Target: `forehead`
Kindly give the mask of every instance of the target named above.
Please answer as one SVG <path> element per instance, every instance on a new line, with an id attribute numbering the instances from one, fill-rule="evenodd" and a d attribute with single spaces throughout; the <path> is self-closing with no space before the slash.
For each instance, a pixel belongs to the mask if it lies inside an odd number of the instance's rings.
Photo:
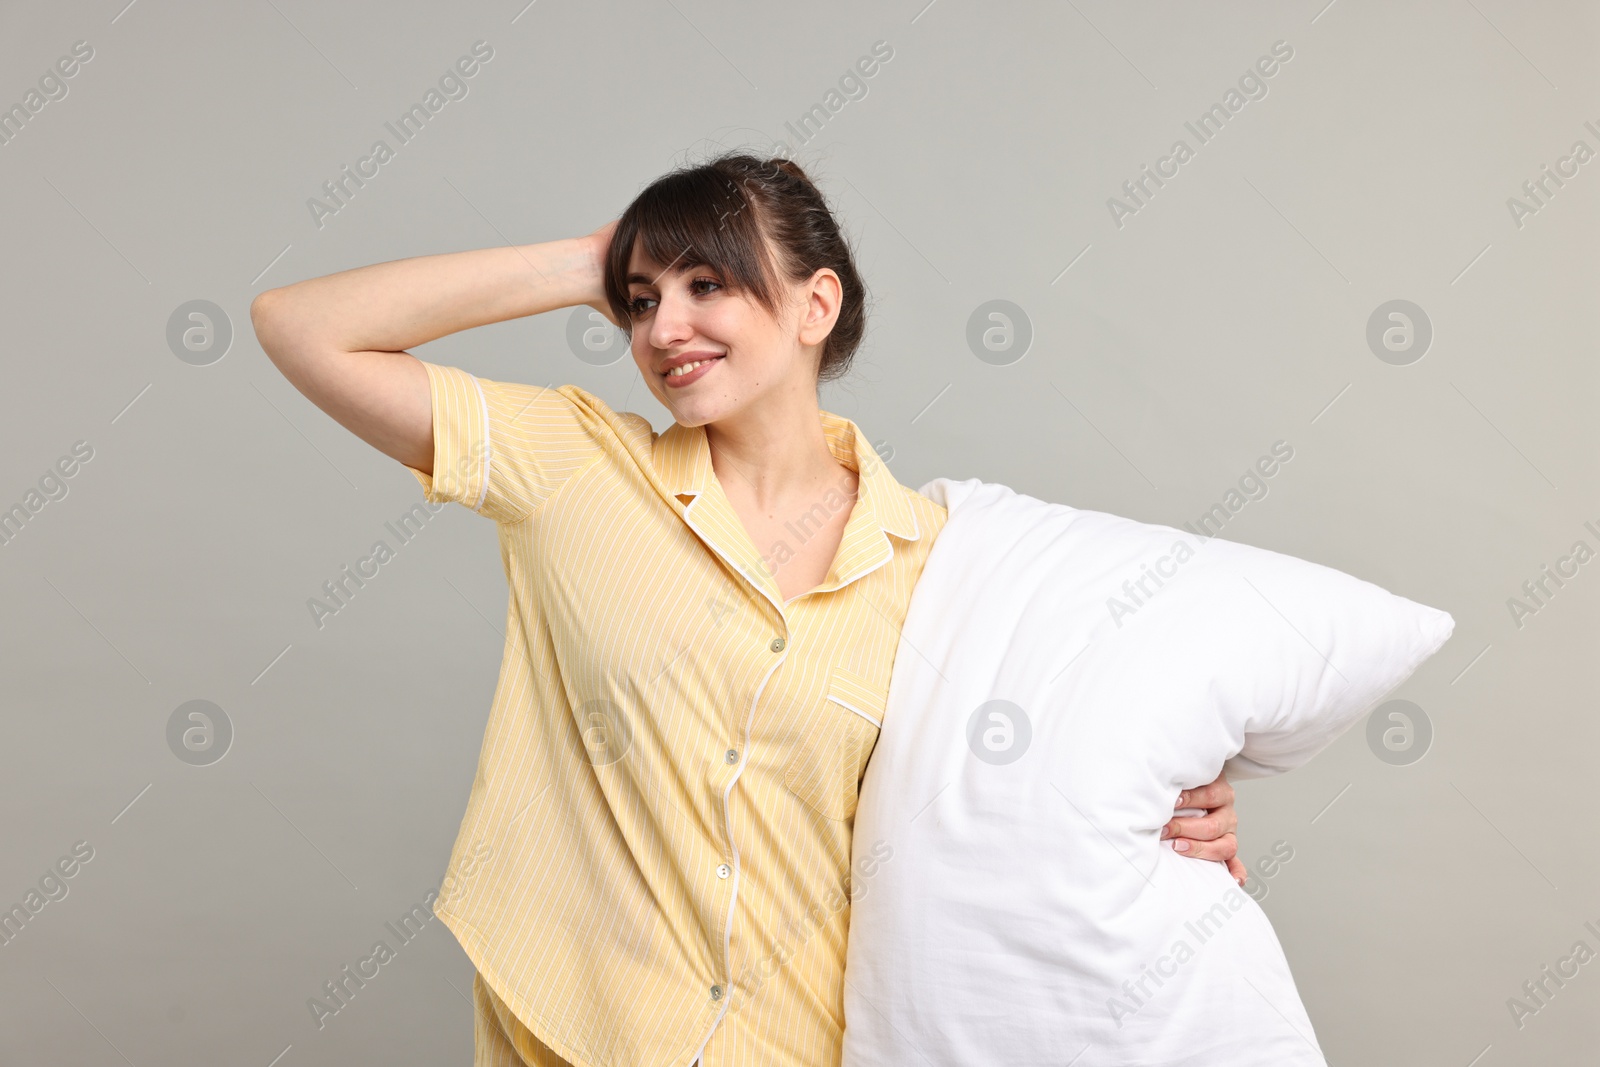
<path id="1" fill-rule="evenodd" d="M 628 263 L 626 285 L 654 285 L 665 272 L 676 275 L 705 265 L 703 260 L 691 250 L 677 256 L 671 264 L 663 264 L 644 251 L 641 241 L 636 239 Z"/>

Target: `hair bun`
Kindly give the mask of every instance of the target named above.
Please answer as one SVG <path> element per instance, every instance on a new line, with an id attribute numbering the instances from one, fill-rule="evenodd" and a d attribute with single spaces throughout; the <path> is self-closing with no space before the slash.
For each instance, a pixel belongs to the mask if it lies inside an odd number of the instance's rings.
<path id="1" fill-rule="evenodd" d="M 788 157 L 773 157 L 769 162 L 782 172 L 811 185 L 811 180 L 800 165 Z"/>

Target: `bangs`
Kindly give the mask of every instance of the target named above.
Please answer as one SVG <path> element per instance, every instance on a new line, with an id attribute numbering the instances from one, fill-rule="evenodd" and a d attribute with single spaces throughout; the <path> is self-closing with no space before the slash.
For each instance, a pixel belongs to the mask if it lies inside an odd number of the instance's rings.
<path id="1" fill-rule="evenodd" d="M 665 175 L 642 192 L 619 221 L 608 253 L 606 286 L 614 311 L 624 323 L 632 323 L 627 313 L 629 261 L 636 240 L 643 254 L 671 272 L 703 266 L 715 271 L 729 290 L 746 292 L 770 310 L 775 309 L 774 272 L 757 216 L 756 203 L 729 177 L 708 167 Z"/>

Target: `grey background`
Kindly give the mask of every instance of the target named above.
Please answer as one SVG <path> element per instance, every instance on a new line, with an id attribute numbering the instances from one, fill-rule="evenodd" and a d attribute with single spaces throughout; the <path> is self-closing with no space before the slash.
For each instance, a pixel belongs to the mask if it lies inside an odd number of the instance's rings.
<path id="1" fill-rule="evenodd" d="M 469 1063 L 471 965 L 436 920 L 320 1031 L 305 1004 L 439 881 L 465 804 L 499 663 L 506 592 L 490 521 L 446 508 L 320 630 L 305 604 L 421 498 L 412 475 L 335 424 L 283 381 L 255 344 L 246 311 L 261 289 L 384 259 L 589 233 L 667 168 L 723 148 L 786 142 L 835 200 L 876 303 L 854 375 L 824 391 L 824 407 L 857 420 L 912 488 L 936 476 L 983 477 L 1047 499 L 1177 526 L 1209 509 L 1277 439 L 1295 452 L 1224 536 L 1334 566 L 1455 615 L 1456 635 L 1399 693 L 1425 710 L 1435 735 L 1423 759 L 1398 767 L 1377 758 L 1359 726 L 1300 772 L 1238 787 L 1243 859 L 1290 841 L 1295 858 L 1265 884 L 1271 915 L 1332 1064 L 1576 1064 L 1600 1045 L 1600 963 L 1590 963 L 1519 1029 L 1505 1002 L 1600 923 L 1600 867 L 1582 831 L 1593 808 L 1599 562 L 1591 561 L 1519 628 L 1506 601 L 1600 522 L 1595 432 L 1596 160 L 1517 226 L 1505 202 L 1600 122 L 1594 5 L 1503 0 L 1193 4 L 742 3 L 175 3 L 113 2 L 0 9 L 0 104 L 10 106 L 78 39 L 96 54 L 0 154 L 6 220 L 0 508 L 10 508 L 80 439 L 95 455 L 0 553 L 4 747 L 0 749 L 0 904 L 10 907 L 81 839 L 95 855 L 0 953 L 0 1059 L 7 1063 Z M 504 381 L 571 382 L 668 426 L 628 358 L 600 368 L 575 356 L 563 311 L 442 338 L 417 354 Z M 338 214 L 315 226 L 305 204 L 480 38 L 495 56 Z M 1106 203 L 1280 39 L 1295 56 L 1120 229 Z M 1368 315 L 1393 298 L 1423 307 L 1435 334 L 1422 360 L 1395 367 L 1367 348 Z M 235 733 L 224 759 L 195 767 L 167 747 L 168 717 L 196 698 L 221 706 Z M 191 366 L 167 346 L 168 317 L 188 300 L 214 301 L 235 333 L 220 361 Z M 1034 333 L 1025 357 L 997 367 L 965 342 L 971 312 L 995 298 L 1020 306 Z M 881 39 L 895 55 L 807 144 L 785 131 Z"/>

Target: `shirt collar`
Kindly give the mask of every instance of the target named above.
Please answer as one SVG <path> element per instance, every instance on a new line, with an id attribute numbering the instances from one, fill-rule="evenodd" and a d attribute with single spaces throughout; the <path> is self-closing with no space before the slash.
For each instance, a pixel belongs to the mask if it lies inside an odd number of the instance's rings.
<path id="1" fill-rule="evenodd" d="M 820 415 L 826 443 L 836 459 L 858 473 L 857 503 L 853 511 L 862 511 L 886 532 L 912 542 L 920 537 L 919 524 L 903 489 L 853 420 L 822 410 Z M 676 422 L 655 438 L 652 462 L 671 493 L 699 496 L 715 476 L 704 426 L 688 427 Z"/>

